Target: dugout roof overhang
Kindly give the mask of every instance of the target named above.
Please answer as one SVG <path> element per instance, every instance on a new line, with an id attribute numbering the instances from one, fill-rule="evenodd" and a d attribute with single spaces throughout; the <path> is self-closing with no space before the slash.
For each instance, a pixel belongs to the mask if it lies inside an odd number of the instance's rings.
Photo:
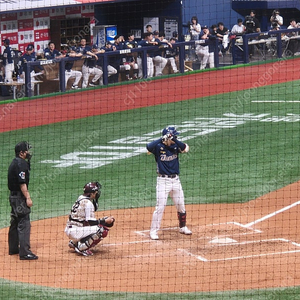
<path id="1" fill-rule="evenodd" d="M 123 2 L 129 2 L 134 0 L 53 0 L 49 1 L 43 0 L 45 1 L 37 0 L 13 0 L 9 1 L 0 1 L 0 14 L 7 13 L 11 13 L 28 10 L 44 9 L 72 6 L 86 5 L 105 4 Z"/>
<path id="2" fill-rule="evenodd" d="M 232 0 L 232 9 L 241 14 L 242 15 L 247 15 L 249 14 L 249 10 L 253 9 L 257 11 L 257 12 L 262 11 L 271 11 L 275 9 L 280 9 L 281 12 L 285 11 L 286 12 L 290 12 L 294 10 L 299 11 L 300 11 L 300 0 L 252 0 L 248 1 L 244 0 Z"/>

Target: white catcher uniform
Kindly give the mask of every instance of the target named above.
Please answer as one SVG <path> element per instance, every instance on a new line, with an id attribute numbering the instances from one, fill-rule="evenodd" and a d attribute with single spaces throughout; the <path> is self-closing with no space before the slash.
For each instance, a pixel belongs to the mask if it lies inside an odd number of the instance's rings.
<path id="1" fill-rule="evenodd" d="M 81 195 L 72 207 L 71 214 L 68 221 L 67 220 L 67 225 L 65 229 L 65 232 L 69 238 L 76 242 L 89 235 L 94 234 L 99 230 L 99 225 L 89 226 L 84 226 L 84 222 L 87 220 L 92 220 L 96 221 L 94 210 L 94 206 L 88 196 Z"/>
<path id="2" fill-rule="evenodd" d="M 82 194 L 77 200 L 72 207 L 71 212 L 69 219 L 65 228 L 65 234 L 70 238 L 69 247 L 72 248 L 77 252 L 85 256 L 94 255 L 89 249 L 93 247 L 99 243 L 103 238 L 107 236 L 108 232 L 107 228 L 99 224 L 103 223 L 105 226 L 105 218 L 98 220 L 95 217 L 95 208 L 93 203 L 89 197 Z M 89 225 L 92 223 L 94 225 Z"/>
<path id="3" fill-rule="evenodd" d="M 188 145 L 177 140 L 177 135 L 179 134 L 174 126 L 170 126 L 162 130 L 163 137 L 148 144 L 147 145 L 147 150 L 151 153 L 155 155 L 155 159 L 157 163 L 157 170 L 158 174 L 156 188 L 156 206 L 153 214 L 150 232 L 150 238 L 154 240 L 158 239 L 157 233 L 160 228 L 162 218 L 169 194 L 172 199 L 177 209 L 177 216 L 179 221 L 180 233 L 191 235 L 193 233 L 186 227 L 186 213 L 184 201 L 184 195 L 181 183 L 179 177 L 179 164 L 178 155 L 189 151 L 189 147 Z"/>

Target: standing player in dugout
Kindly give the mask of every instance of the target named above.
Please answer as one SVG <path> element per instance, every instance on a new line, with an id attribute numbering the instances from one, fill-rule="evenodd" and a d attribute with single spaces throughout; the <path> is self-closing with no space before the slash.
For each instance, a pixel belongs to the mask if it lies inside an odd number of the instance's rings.
<path id="1" fill-rule="evenodd" d="M 98 182 L 88 182 L 83 189 L 83 195 L 79 196 L 75 203 L 73 204 L 65 230 L 66 235 L 70 238 L 69 247 L 73 249 L 78 253 L 84 256 L 90 256 L 94 254 L 90 249 L 97 245 L 102 240 L 107 236 L 109 229 L 106 227 L 113 227 L 115 219 L 113 216 L 97 219 L 95 217 L 95 212 L 98 208 L 98 202 L 101 192 L 101 184 Z"/>
<path id="2" fill-rule="evenodd" d="M 168 126 L 162 130 L 162 137 L 152 142 L 147 144 L 148 153 L 154 154 L 157 165 L 157 173 L 158 173 L 156 189 L 156 206 L 153 214 L 150 232 L 150 238 L 153 240 L 159 240 L 158 231 L 160 228 L 161 222 L 165 207 L 167 203 L 168 195 L 170 195 L 176 207 L 179 224 L 179 232 L 190 236 L 192 233 L 186 225 L 186 214 L 183 189 L 179 177 L 179 160 L 178 155 L 181 153 L 186 153 L 190 150 L 188 145 L 178 140 L 177 137 L 179 134 L 174 126 Z"/>

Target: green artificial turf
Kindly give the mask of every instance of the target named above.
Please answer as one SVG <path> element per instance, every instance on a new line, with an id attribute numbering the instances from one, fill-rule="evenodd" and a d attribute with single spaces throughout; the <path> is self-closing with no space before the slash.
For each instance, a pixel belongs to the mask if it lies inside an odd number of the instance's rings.
<path id="1" fill-rule="evenodd" d="M 237 92 L 132 110 L 2 133 L 0 135 L 0 150 L 1 156 L 0 175 L 2 200 L 0 206 L 0 227 L 9 226 L 9 210 L 7 183 L 7 168 L 14 155 L 14 145 L 21 140 L 28 140 L 33 146 L 33 155 L 30 189 L 34 204 L 31 219 L 36 220 L 63 215 L 67 215 L 71 206 L 81 192 L 84 184 L 92 180 L 99 180 L 103 186 L 102 195 L 100 199 L 100 210 L 151 206 L 155 205 L 156 166 L 153 156 L 146 154 L 146 142 L 158 137 L 161 129 L 170 124 L 175 124 L 181 132 L 181 139 L 190 138 L 184 141 L 190 145 L 190 152 L 181 156 L 181 179 L 187 204 L 214 203 L 230 203 L 245 202 L 299 180 L 300 102 L 287 103 L 299 99 L 299 81 L 286 83 Z M 273 299 L 293 299 L 298 292 L 299 288 L 292 289 L 214 293 L 180 294 L 161 294 L 91 293 L 87 291 L 55 290 L 34 286 L 2 282 L 0 299 L 15 299 L 13 295 L 22 292 L 25 299 L 68 299 L 79 294 L 81 299 L 98 299 L 99 294 L 108 299 Z M 107 151 L 117 152 L 116 147 L 122 146 L 133 147 L 143 147 L 145 152 L 133 157 L 114 160 L 109 164 L 93 169 L 80 168 L 85 164 L 74 165 L 67 167 L 53 167 L 57 164 L 40 163 L 45 160 L 62 161 L 61 156 L 75 152 L 98 152 L 93 146 L 108 146 Z M 260 103 L 252 101 L 279 100 L 286 102 Z M 102 157 L 98 155 L 81 154 L 81 157 Z M 206 130 L 216 130 L 208 134 L 204 134 Z"/>

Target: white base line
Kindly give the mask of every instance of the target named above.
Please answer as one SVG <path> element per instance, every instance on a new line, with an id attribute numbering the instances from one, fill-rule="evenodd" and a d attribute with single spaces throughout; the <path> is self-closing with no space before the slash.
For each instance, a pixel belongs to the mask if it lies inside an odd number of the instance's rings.
<path id="1" fill-rule="evenodd" d="M 149 239 L 150 240 L 133 241 L 132 242 L 116 243 L 102 244 L 102 247 L 119 246 L 129 245 L 132 244 L 147 243 L 153 242 L 153 240 Z"/>
<path id="2" fill-rule="evenodd" d="M 253 226 L 253 225 L 263 221 L 274 216 L 291 208 L 300 204 L 300 201 L 298 201 L 294 203 L 279 210 L 265 216 L 257 220 L 244 225 L 245 227 L 249 227 Z"/>
<path id="3" fill-rule="evenodd" d="M 292 101 L 276 100 L 254 100 L 250 102 L 255 103 L 300 103 L 300 101 L 296 100 Z"/>
<path id="4" fill-rule="evenodd" d="M 243 259 L 259 257 L 266 256 L 275 255 L 279 255 L 293 253 L 299 253 L 300 251 L 300 250 L 296 250 L 292 251 L 284 251 L 282 252 L 266 253 L 254 255 L 245 256 L 235 257 L 226 258 L 216 259 L 206 260 L 209 262 L 225 261 L 230 260 L 234 260 Z"/>
<path id="5" fill-rule="evenodd" d="M 299 253 L 300 251 L 300 250 L 293 250 L 277 252 L 265 253 L 260 254 L 256 254 L 245 256 L 230 257 L 217 259 L 208 259 L 202 256 L 191 253 L 193 252 L 188 251 L 185 249 L 177 249 L 177 250 L 195 258 L 198 260 L 205 262 L 214 262 L 221 261 L 234 260 L 252 258 L 266 256 L 277 255 L 293 253 Z M 271 239 L 252 241 L 248 241 L 237 243 L 232 243 L 231 245 L 239 245 L 254 244 L 254 243 L 279 241 L 289 243 L 297 247 L 300 247 L 300 244 L 291 241 L 286 239 L 280 238 L 274 238 L 276 239 Z M 226 247 L 230 246 L 230 244 L 221 244 L 217 245 L 217 244 L 212 247 L 214 247 L 218 246 L 219 247 L 226 246 Z"/>
<path id="6" fill-rule="evenodd" d="M 209 260 L 201 256 L 197 255 L 194 254 L 184 249 L 177 249 L 177 250 L 182 252 L 190 256 L 194 257 L 199 260 L 205 262 L 209 261 Z"/>

